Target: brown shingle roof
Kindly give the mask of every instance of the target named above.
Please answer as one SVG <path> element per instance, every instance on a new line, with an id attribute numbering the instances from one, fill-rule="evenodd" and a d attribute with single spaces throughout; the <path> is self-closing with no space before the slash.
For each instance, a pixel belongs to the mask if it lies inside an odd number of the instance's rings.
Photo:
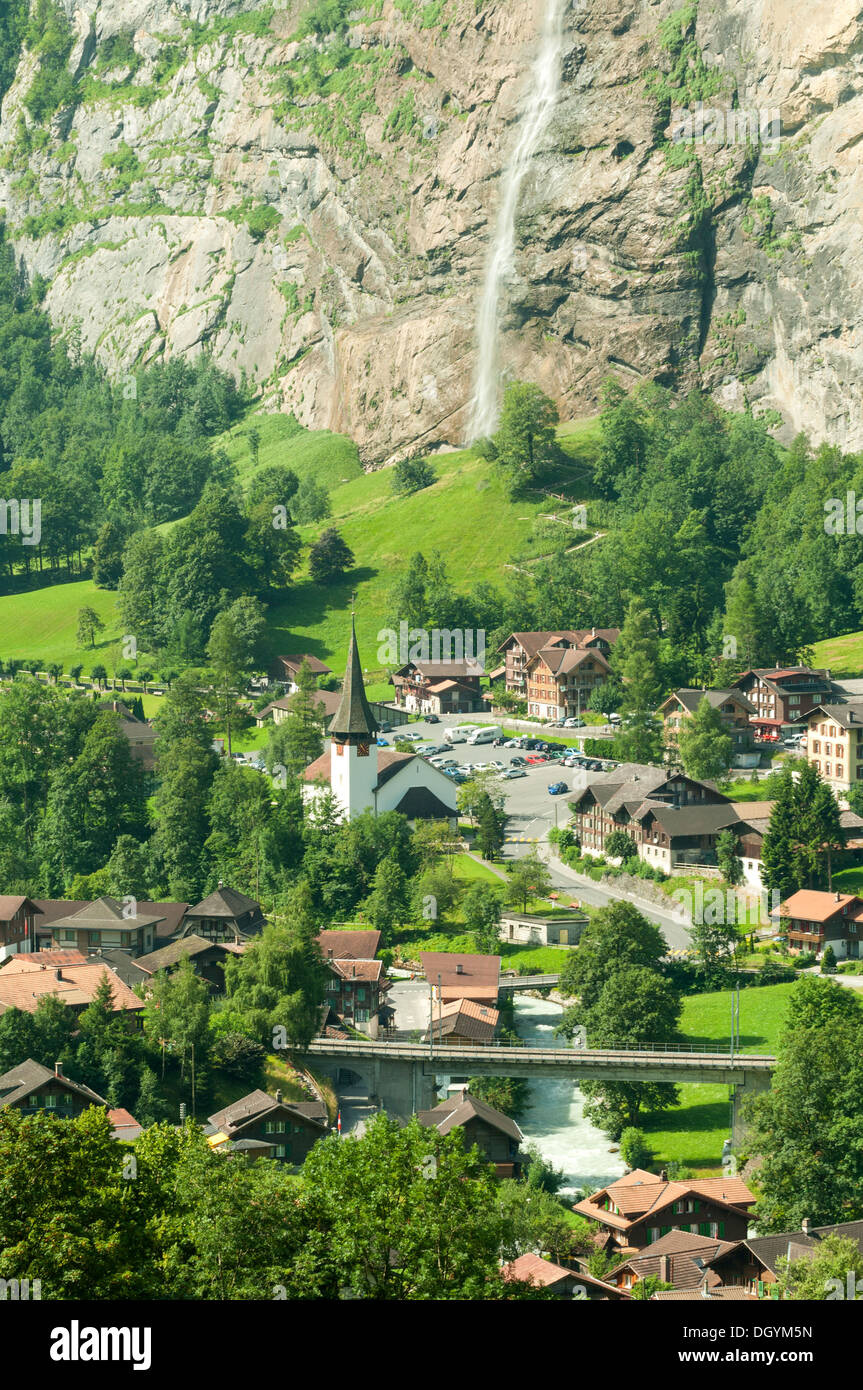
<path id="1" fill-rule="evenodd" d="M 90 1088 L 65 1076 L 58 1076 L 46 1067 L 31 1059 L 27 1059 L 0 1075 L 0 1105 L 10 1105 L 24 1099 L 33 1091 L 48 1081 L 55 1080 L 64 1088 L 95 1104 L 106 1105 L 106 1101 Z"/>
<path id="2" fill-rule="evenodd" d="M 14 956 L 0 972 L 0 1014 L 9 1008 L 16 1007 L 27 1012 L 35 1012 L 40 997 L 54 994 L 69 1006 L 86 1005 L 93 1001 L 103 977 L 107 977 L 111 986 L 115 1011 L 141 1011 L 144 1007 L 143 1002 L 103 963 L 89 961 L 83 965 L 75 964 L 61 966 L 59 980 L 55 970 L 41 964 L 29 964 L 27 956 Z"/>
<path id="3" fill-rule="evenodd" d="M 492 1040 L 500 1016 L 498 1010 L 487 1005 L 478 1003 L 469 999 L 460 999 L 443 1004 L 441 1008 L 435 1007 L 432 1016 L 431 1030 L 435 1038 L 454 1034 L 475 1041 L 486 1042 Z M 428 1039 L 429 1031 L 427 1029 L 424 1037 Z"/>
<path id="4" fill-rule="evenodd" d="M 259 1088 L 208 1117 L 210 1124 L 228 1135 L 252 1122 L 263 1118 L 272 1111 L 287 1110 L 319 1124 L 325 1129 L 327 1112 L 323 1102 L 280 1102 L 274 1097 Z"/>
<path id="5" fill-rule="evenodd" d="M 440 976 L 443 1001 L 461 998 L 471 998 L 481 1002 L 496 1002 L 499 990 L 500 956 L 466 954 L 443 952 L 419 952 L 420 960 L 425 978 L 436 987 Z"/>
<path id="6" fill-rule="evenodd" d="M 434 1127 L 443 1135 L 473 1119 L 479 1119 L 499 1130 L 518 1143 L 524 1136 L 515 1121 L 468 1092 L 462 1092 L 459 1096 L 445 1100 L 431 1110 L 417 1112 L 417 1121 L 425 1127 Z"/>
<path id="7" fill-rule="evenodd" d="M 377 954 L 380 942 L 381 934 L 380 930 L 368 929 L 354 931 L 329 929 L 320 932 L 317 938 L 325 959 L 331 950 L 334 959 L 343 960 L 353 959 L 358 960 L 373 960 Z"/>

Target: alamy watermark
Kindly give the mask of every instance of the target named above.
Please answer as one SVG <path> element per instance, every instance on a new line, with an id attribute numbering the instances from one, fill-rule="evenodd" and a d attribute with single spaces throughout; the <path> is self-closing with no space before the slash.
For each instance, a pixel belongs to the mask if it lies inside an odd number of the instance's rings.
<path id="1" fill-rule="evenodd" d="M 698 880 L 692 889 L 676 889 L 671 895 L 679 907 L 676 915 L 678 920 L 700 925 L 738 925 L 752 928 L 774 925 L 776 920 L 770 914 L 778 912 L 781 896 L 778 890 L 744 891 L 719 887 L 705 889 L 703 882 Z"/>
<path id="2" fill-rule="evenodd" d="M 18 535 L 24 545 L 39 546 L 41 539 L 41 499 L 0 499 L 0 535 Z"/>
<path id="3" fill-rule="evenodd" d="M 672 109 L 670 126 L 672 143 L 688 142 L 722 146 L 736 144 L 760 144 L 771 149 L 777 148 L 781 138 L 780 111 L 776 108 L 729 108 L 709 107 L 698 101 L 692 108 Z"/>
<path id="4" fill-rule="evenodd" d="M 848 490 L 844 498 L 829 498 L 824 503 L 825 518 L 824 529 L 827 535 L 863 535 L 863 498 L 858 499 L 854 490 Z"/>
<path id="5" fill-rule="evenodd" d="M 391 628 L 381 629 L 377 635 L 378 646 L 377 659 L 381 666 L 392 665 L 404 666 L 411 662 L 430 663 L 455 663 L 470 662 L 483 669 L 486 651 L 486 632 L 480 629 L 438 629 L 410 628 L 408 621 L 401 621 L 398 632 Z"/>

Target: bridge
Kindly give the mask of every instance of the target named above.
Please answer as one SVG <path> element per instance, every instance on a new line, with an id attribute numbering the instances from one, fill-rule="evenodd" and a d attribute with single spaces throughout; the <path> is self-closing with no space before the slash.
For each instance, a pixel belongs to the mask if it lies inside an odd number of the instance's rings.
<path id="1" fill-rule="evenodd" d="M 545 988 L 551 988 L 557 985 L 560 978 L 560 974 L 538 974 L 536 975 L 514 976 L 501 976 L 499 980 L 499 992 L 537 990 Z"/>
<path id="2" fill-rule="evenodd" d="M 743 1094 L 767 1089 L 776 1063 L 775 1055 L 726 1052 L 685 1043 L 597 1049 L 579 1048 L 540 1048 L 507 1044 L 424 1044 L 379 1041 L 316 1039 L 308 1046 L 307 1055 L 320 1068 L 337 1073 L 344 1068 L 362 1075 L 367 1082 L 369 1093 L 397 1113 L 408 1114 L 433 1106 L 437 1076 L 463 1077 L 478 1075 L 581 1081 L 661 1082 L 728 1085 L 733 1088 L 732 1132 L 736 1142 L 742 1138 L 740 1106 Z"/>

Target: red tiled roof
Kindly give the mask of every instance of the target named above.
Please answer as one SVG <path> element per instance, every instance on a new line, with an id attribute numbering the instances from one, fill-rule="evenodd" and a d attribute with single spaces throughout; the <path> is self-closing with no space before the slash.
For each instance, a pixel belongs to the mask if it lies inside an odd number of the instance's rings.
<path id="1" fill-rule="evenodd" d="M 103 963 L 95 963 L 64 965 L 60 968 L 61 979 L 57 979 L 57 971 L 44 965 L 28 962 L 28 957 L 19 955 L 12 958 L 0 972 L 0 1014 L 9 1008 L 16 1007 L 27 1012 L 35 1012 L 39 998 L 45 995 L 55 995 L 68 1005 L 87 1005 L 93 1001 L 103 977 L 107 977 L 111 987 L 115 1011 L 141 1011 L 145 1004 Z"/>
<path id="2" fill-rule="evenodd" d="M 779 908 L 771 910 L 770 917 L 791 918 L 822 922 L 843 911 L 846 906 L 850 908 L 855 904 L 863 912 L 863 901 L 855 895 L 845 895 L 816 890 L 804 889 L 796 892 L 780 904 Z M 847 914 L 852 920 L 856 919 L 856 910 Z"/>

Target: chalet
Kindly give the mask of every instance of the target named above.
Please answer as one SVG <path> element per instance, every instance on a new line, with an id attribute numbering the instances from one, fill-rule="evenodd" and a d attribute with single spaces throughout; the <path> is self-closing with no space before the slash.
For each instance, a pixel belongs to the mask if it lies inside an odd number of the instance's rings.
<path id="1" fill-rule="evenodd" d="M 486 1004 L 478 1004 L 467 998 L 436 1005 L 432 1011 L 431 1023 L 422 1040 L 431 1041 L 457 1046 L 462 1044 L 491 1043 L 494 1039 L 500 1016 L 499 1011 Z"/>
<path id="2" fill-rule="evenodd" d="M 641 1251 L 675 1229 L 724 1241 L 733 1241 L 745 1237 L 749 1225 L 748 1212 L 756 1198 L 742 1180 L 735 1177 L 669 1180 L 664 1170 L 658 1176 L 642 1169 L 636 1169 L 577 1203 L 572 1210 L 593 1221 L 612 1237 L 614 1246 L 626 1254 Z"/>
<path id="3" fill-rule="evenodd" d="M 484 709 L 483 697 L 480 682 L 485 673 L 482 664 L 474 658 L 467 657 L 462 660 L 450 661 L 410 661 L 394 672 L 389 681 L 395 688 L 395 703 L 406 711 L 428 714 L 470 713 Z"/>
<path id="4" fill-rule="evenodd" d="M 499 990 L 500 968 L 500 956 L 461 954 L 453 952 L 420 952 L 420 959 L 424 975 L 433 988 L 434 1001 L 442 1000 L 444 1004 L 457 1000 L 469 999 L 478 1004 L 496 1006 Z"/>
<path id="5" fill-rule="evenodd" d="M 41 1111 L 61 1117 L 75 1118 L 92 1105 L 107 1107 L 107 1102 L 88 1087 L 65 1076 L 62 1064 L 56 1063 L 54 1072 L 30 1058 L 0 1075 L 0 1106 L 8 1106 L 29 1115 Z"/>
<path id="6" fill-rule="evenodd" d="M 91 954 L 103 948 L 124 950 L 133 958 L 153 950 L 156 945 L 156 929 L 161 918 L 140 910 L 143 906 L 134 899 L 119 901 L 106 895 L 68 915 L 56 918 L 52 924 L 52 945 L 56 948 L 73 947 L 86 954 Z"/>
<path id="7" fill-rule="evenodd" d="M 333 675 L 332 669 L 311 654 L 287 655 L 282 655 L 275 657 L 269 671 L 271 677 L 286 684 L 289 694 L 298 691 L 297 677 L 304 661 L 316 677 Z"/>
<path id="8" fill-rule="evenodd" d="M 209 940 L 192 933 L 139 958 L 135 963 L 149 980 L 159 969 L 171 973 L 176 970 L 184 959 L 190 960 L 195 974 L 207 982 L 212 994 L 224 993 L 224 961 L 242 952 L 242 946 L 236 943 Z"/>
<path id="9" fill-rule="evenodd" d="M 427 819 L 454 821 L 457 817 L 456 790 L 452 780 L 416 754 L 376 747 L 375 738 L 378 726 L 366 696 L 355 631 L 352 625 L 347 667 L 338 709 L 329 726 L 331 740 L 329 750 L 303 770 L 304 798 L 310 807 L 328 791 L 333 794 L 344 818 L 349 819 L 368 811 L 376 816 L 388 810 L 400 811 L 408 820 Z"/>
<path id="10" fill-rule="evenodd" d="M 770 913 L 772 920 L 783 929 L 787 939 L 789 950 L 821 953 L 829 943 L 837 959 L 860 959 L 860 942 L 863 937 L 863 899 L 854 895 L 805 889 L 795 892 Z"/>
<path id="11" fill-rule="evenodd" d="M 572 645 L 567 639 L 556 639 L 538 651 L 527 663 L 525 670 L 528 713 L 545 719 L 558 720 L 571 717 L 579 717 L 586 707 L 594 689 L 605 682 L 610 670 L 609 663 L 597 648 Z"/>
<path id="12" fill-rule="evenodd" d="M 287 719 L 293 708 L 297 697 L 297 692 L 269 702 L 256 716 L 256 725 L 261 728 L 270 721 L 277 725 L 282 723 Z M 313 697 L 315 703 L 320 709 L 320 722 L 322 726 L 331 720 L 339 706 L 340 693 L 331 691 L 317 691 Z"/>
<path id="13" fill-rule="evenodd" d="M 40 912 L 38 905 L 28 897 L 16 895 L 0 896 L 0 962 L 17 953 L 31 953 L 36 947 L 36 917 Z"/>
<path id="14" fill-rule="evenodd" d="M 498 649 L 503 655 L 506 690 L 528 700 L 529 696 L 528 667 L 542 650 L 555 648 L 589 650 L 595 652 L 607 666 L 608 658 L 619 636 L 619 629 L 593 629 L 587 630 L 568 630 L 512 633 Z M 567 671 L 567 691 L 578 691 L 580 678 L 583 692 L 587 690 L 587 676 L 596 676 L 596 672 L 579 671 L 576 666 L 572 672 Z M 547 698 L 537 695 L 532 703 L 554 703 Z M 568 682 L 569 675 L 576 675 L 576 683 L 572 687 Z M 535 680 L 534 687 L 540 687 Z"/>
<path id="15" fill-rule="evenodd" d="M 464 1145 L 467 1150 L 476 1144 L 487 1160 L 495 1164 L 496 1176 L 505 1178 L 518 1177 L 524 1162 L 519 1146 L 524 1137 L 516 1122 L 471 1094 L 465 1087 L 458 1095 L 449 1098 L 430 1110 L 417 1112 L 417 1120 L 424 1128 L 434 1128 L 443 1136 L 459 1126 L 464 1132 Z"/>
<path id="16" fill-rule="evenodd" d="M 637 844 L 641 843 L 641 818 L 648 810 L 710 805 L 729 806 L 729 801 L 712 784 L 696 781 L 682 773 L 640 764 L 624 764 L 613 771 L 595 779 L 571 803 L 574 816 L 573 828 L 583 847 L 592 853 L 603 853 L 606 837 L 615 830 L 624 830 L 631 835 Z"/>
<path id="17" fill-rule="evenodd" d="M 198 936 L 210 942 L 231 943 L 239 944 L 263 930 L 266 920 L 258 902 L 220 882 L 217 889 L 196 905 L 187 909 L 179 939 L 194 935 Z"/>
<path id="18" fill-rule="evenodd" d="M 608 1283 L 589 1275 L 559 1266 L 531 1251 L 518 1257 L 503 1267 L 504 1280 L 524 1282 L 552 1291 L 559 1299 L 566 1300 L 578 1299 L 620 1301 L 629 1297 L 628 1293 L 619 1290 Z"/>
<path id="19" fill-rule="evenodd" d="M 722 1277 L 710 1269 L 717 1254 L 734 1249 L 736 1242 L 697 1234 L 685 1229 L 675 1229 L 667 1232 L 639 1254 L 632 1255 L 607 1273 L 607 1280 L 619 1289 L 631 1291 L 638 1282 L 652 1276 L 677 1289 L 700 1288 L 704 1285 L 711 1289 L 724 1283 Z"/>
<path id="20" fill-rule="evenodd" d="M 834 791 L 847 793 L 853 787 L 863 784 L 863 701 L 857 699 L 844 704 L 819 704 L 804 716 L 807 726 L 807 759 L 820 773 L 823 779 L 830 784 Z"/>
<path id="21" fill-rule="evenodd" d="M 778 741 L 782 734 L 783 726 L 790 726 L 802 715 L 831 697 L 835 689 L 828 669 L 802 667 L 778 667 L 772 668 L 750 669 L 742 673 L 731 684 L 731 688 L 739 691 L 749 700 L 755 711 L 750 720 L 757 737 L 767 741 Z"/>
<path id="22" fill-rule="evenodd" d="M 295 1166 L 301 1166 L 312 1146 L 328 1132 L 327 1110 L 323 1102 L 283 1102 L 282 1091 L 276 1091 L 275 1098 L 258 1089 L 212 1115 L 204 1129 L 210 1147 L 219 1152 L 243 1151 L 251 1142 L 261 1155 Z"/>
<path id="23" fill-rule="evenodd" d="M 28 956 L 19 955 L 11 958 L 0 969 L 0 1016 L 10 1007 L 33 1013 L 42 995 L 54 995 L 79 1014 L 93 1001 L 104 978 L 109 979 L 115 1012 L 124 1018 L 129 1026 L 136 1029 L 140 1027 L 144 1002 L 102 962 L 88 958 L 85 963 L 55 963 L 51 960 L 52 952 L 42 952 L 40 961 L 34 961 Z"/>
<path id="24" fill-rule="evenodd" d="M 666 745 L 673 748 L 677 743 L 682 728 L 693 715 L 705 697 L 710 706 L 718 711 L 725 731 L 732 738 L 732 753 L 752 748 L 754 738 L 751 718 L 756 714 L 756 707 L 737 689 L 719 690 L 681 688 L 672 693 L 657 711 L 663 722 Z"/>
<path id="25" fill-rule="evenodd" d="M 725 1286 L 738 1288 L 750 1295 L 759 1298 L 778 1297 L 780 1273 L 779 1258 L 793 1261 L 802 1258 L 811 1258 L 816 1252 L 821 1241 L 834 1234 L 853 1240 L 863 1254 L 863 1222 L 855 1221 L 814 1228 L 808 1220 L 804 1220 L 801 1230 L 758 1237 L 746 1237 L 714 1257 L 712 1268 Z"/>
<path id="26" fill-rule="evenodd" d="M 36 927 L 36 943 L 41 948 L 59 947 L 54 941 L 54 926 L 60 919 L 72 916 L 89 905 L 85 901 L 33 899 L 39 914 Z M 160 903 L 138 900 L 137 911 L 156 920 L 154 948 L 174 938 L 180 930 L 188 907 L 186 903 Z M 61 941 L 59 949 L 68 944 Z"/>

